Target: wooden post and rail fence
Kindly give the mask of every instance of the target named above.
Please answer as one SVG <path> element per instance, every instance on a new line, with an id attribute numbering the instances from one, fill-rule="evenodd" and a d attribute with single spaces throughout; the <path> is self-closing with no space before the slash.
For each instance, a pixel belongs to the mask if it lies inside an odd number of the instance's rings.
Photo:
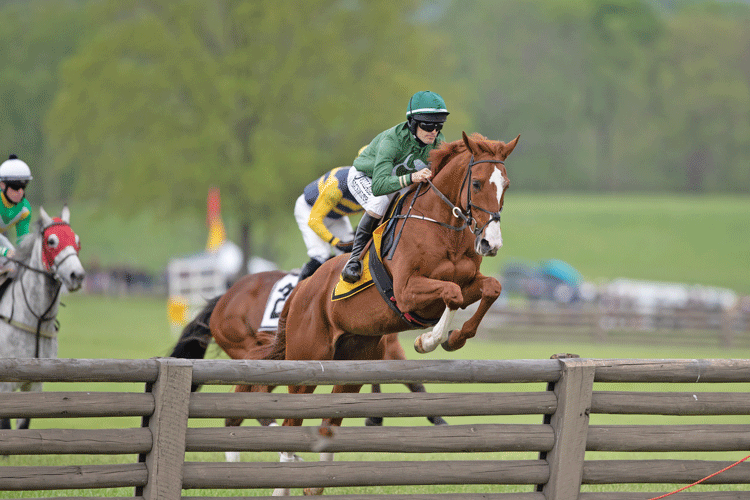
<path id="1" fill-rule="evenodd" d="M 449 493 L 414 495 L 413 499 L 450 500 L 633 500 L 655 498 L 659 492 L 581 492 L 582 485 L 641 483 L 691 484 L 732 464 L 737 455 L 750 451 L 750 424 L 632 425 L 589 425 L 591 414 L 650 415 L 750 415 L 750 396 L 747 392 L 705 392 L 698 390 L 703 383 L 712 391 L 724 384 L 750 383 L 750 360 L 618 360 L 570 358 L 537 360 L 317 361 L 155 360 L 0 359 L 0 381 L 67 382 L 81 387 L 79 392 L 7 393 L 0 395 L 0 418 L 142 417 L 141 428 L 0 430 L 0 454 L 9 455 L 95 455 L 123 455 L 127 463 L 95 465 L 0 465 L 0 491 L 40 491 L 113 488 L 133 488 L 133 499 L 180 499 L 184 489 L 268 489 L 280 487 L 363 487 L 360 496 L 330 495 L 334 500 L 408 498 L 404 495 L 366 495 L 367 486 L 441 485 L 528 485 L 526 493 Z M 189 419 L 238 417 L 257 418 L 389 417 L 539 415 L 538 424 L 479 423 L 474 425 L 355 427 L 334 428 L 333 436 L 322 441 L 317 425 L 298 427 L 192 427 Z M 226 451 L 265 451 L 399 453 L 415 454 L 446 453 L 532 452 L 526 460 L 431 460 L 419 455 L 414 460 L 281 463 L 252 461 L 236 463 L 185 461 L 185 452 L 222 452 Z M 255 384 L 284 385 L 409 382 L 468 385 L 466 392 L 331 394 L 326 386 L 311 395 L 212 392 L 190 393 L 191 384 Z M 733 452 L 720 455 L 726 460 L 635 459 L 585 460 L 586 451 L 621 452 Z M 708 480 L 705 484 L 750 485 L 750 463 L 743 462 Z M 750 498 L 750 491 L 685 492 L 675 498 L 706 499 Z M 145 384 L 146 392 L 91 392 L 96 382 Z M 649 392 L 650 383 L 690 384 L 689 392 Z M 639 391 L 595 390 L 600 383 L 638 384 Z M 503 384 L 535 383 L 538 391 L 502 392 Z M 498 384 L 493 392 L 471 392 L 471 384 Z"/>

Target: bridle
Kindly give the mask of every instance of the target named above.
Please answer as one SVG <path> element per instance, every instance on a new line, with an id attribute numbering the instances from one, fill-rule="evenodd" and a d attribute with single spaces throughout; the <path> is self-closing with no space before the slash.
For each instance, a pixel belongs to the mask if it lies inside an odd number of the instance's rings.
<path id="1" fill-rule="evenodd" d="M 397 215 L 393 218 L 415 218 L 436 223 L 442 226 L 455 231 L 462 231 L 468 227 L 475 236 L 479 236 L 482 232 L 491 222 L 496 221 L 500 222 L 502 207 L 496 212 L 489 211 L 473 203 L 471 199 L 471 192 L 472 166 L 483 163 L 496 163 L 504 165 L 504 161 L 498 160 L 474 160 L 474 156 L 472 153 L 459 193 L 467 186 L 467 199 L 465 212 L 461 207 L 455 205 L 433 184 L 431 180 L 427 180 L 430 187 L 437 195 L 441 200 L 451 208 L 451 212 L 454 217 L 463 221 L 462 225 L 456 226 L 432 219 L 428 217 L 417 215 L 412 215 L 411 211 L 415 201 L 419 197 L 422 186 L 420 183 L 405 215 Z M 490 215 L 489 220 L 483 225 L 479 227 L 476 220 L 472 214 L 472 208 Z"/>
<path id="2" fill-rule="evenodd" d="M 468 181 L 467 194 L 466 213 L 459 207 L 455 205 L 442 193 L 435 187 L 431 180 L 427 180 L 431 188 L 451 209 L 453 216 L 463 220 L 464 224 L 455 230 L 462 230 L 466 227 L 469 226 L 476 237 L 492 222 L 501 220 L 501 215 L 502 207 L 496 212 L 489 211 L 475 204 L 471 200 L 471 192 L 472 166 L 482 163 L 498 163 L 504 165 L 504 161 L 496 160 L 474 160 L 474 155 L 472 154 L 467 170 L 461 185 L 460 193 Z M 472 208 L 490 215 L 489 220 L 482 227 L 477 227 L 477 223 L 472 214 Z"/>
<path id="3" fill-rule="evenodd" d="M 496 212 L 489 211 L 471 202 L 471 185 L 467 186 L 467 196 L 466 211 L 455 205 L 428 179 L 428 184 L 441 200 L 451 208 L 451 213 L 455 218 L 463 220 L 463 225 L 456 226 L 421 215 L 411 214 L 413 206 L 420 194 L 422 183 L 418 185 L 407 210 L 405 215 L 400 214 L 394 215 L 391 219 L 401 219 L 405 220 L 410 218 L 422 220 L 434 223 L 451 230 L 459 232 L 469 227 L 473 234 L 478 238 L 486 227 L 492 222 L 501 220 L 502 207 Z M 498 163 L 504 165 L 504 160 L 475 160 L 472 153 L 459 193 L 463 190 L 464 186 L 471 183 L 473 166 L 482 163 Z M 486 213 L 490 215 L 488 222 L 479 228 L 476 221 L 472 215 L 472 208 Z M 387 258 L 392 259 L 404 228 L 404 222 L 395 237 Z"/>

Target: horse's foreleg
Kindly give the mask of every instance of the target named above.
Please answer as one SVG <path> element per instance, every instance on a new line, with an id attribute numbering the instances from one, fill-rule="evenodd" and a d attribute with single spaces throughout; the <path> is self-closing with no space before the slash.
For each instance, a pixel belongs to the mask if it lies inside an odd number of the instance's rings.
<path id="1" fill-rule="evenodd" d="M 456 311 L 446 308 L 439 321 L 435 326 L 432 331 L 424 333 L 417 337 L 414 344 L 415 350 L 422 354 L 434 351 L 438 345 L 448 340 L 450 332 L 449 328 Z"/>
<path id="2" fill-rule="evenodd" d="M 449 327 L 456 310 L 464 304 L 464 298 L 461 288 L 455 283 L 418 276 L 412 276 L 407 283 L 398 283 L 394 281 L 394 285 L 397 289 L 401 285 L 401 290 L 397 297 L 397 304 L 402 311 L 417 311 L 421 309 L 427 304 L 434 303 L 436 299 L 442 300 L 446 307 L 440 319 L 432 331 L 421 334 L 415 341 L 414 347 L 416 351 L 423 354 L 434 350 L 438 345 L 447 340 L 450 331 Z"/>
<path id="3" fill-rule="evenodd" d="M 477 309 L 473 315 L 465 322 L 460 330 L 455 330 L 451 332 L 447 341 L 442 343 L 443 348 L 448 351 L 453 351 L 463 347 L 468 339 L 475 336 L 480 323 L 491 306 L 500 295 L 502 287 L 499 281 L 495 278 L 479 275 L 472 285 L 465 290 L 466 302 L 463 307 L 467 306 L 474 302 L 481 296 L 481 299 Z"/>

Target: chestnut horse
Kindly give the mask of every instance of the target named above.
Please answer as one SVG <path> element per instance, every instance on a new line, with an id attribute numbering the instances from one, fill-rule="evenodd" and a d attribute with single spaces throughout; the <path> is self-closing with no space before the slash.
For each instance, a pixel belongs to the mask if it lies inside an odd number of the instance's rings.
<path id="1" fill-rule="evenodd" d="M 514 149 L 520 136 L 508 143 L 490 140 L 478 134 L 469 137 L 463 132 L 463 139 L 445 144 L 431 152 L 430 161 L 433 177 L 429 186 L 417 185 L 408 193 L 396 219 L 395 251 L 383 263 L 393 282 L 392 296 L 399 312 L 387 304 L 376 287 L 372 286 L 344 299 L 332 301 L 332 295 L 348 256 L 338 256 L 329 260 L 293 290 L 282 312 L 275 342 L 265 359 L 310 360 L 356 359 L 382 359 L 382 336 L 434 324 L 434 329 L 416 338 L 415 347 L 420 354 L 432 351 L 440 344 L 449 352 L 461 348 L 469 338 L 474 337 L 482 318 L 501 292 L 499 280 L 480 274 L 480 266 L 483 256 L 494 256 L 502 245 L 500 215 L 509 183 L 504 162 Z M 464 308 L 479 301 L 478 309 L 459 329 L 450 331 L 450 323 L 458 308 Z M 289 386 L 289 393 L 312 393 L 316 386 Z M 362 385 L 336 386 L 335 391 L 358 392 Z M 283 425 L 302 425 L 302 419 L 286 419 Z M 332 425 L 341 425 L 341 418 L 327 420 Z M 323 489 L 315 488 L 312 493 L 320 494 Z"/>
<path id="2" fill-rule="evenodd" d="M 231 359 L 261 359 L 275 337 L 275 332 L 263 331 L 260 328 L 266 304 L 275 284 L 289 273 L 282 271 L 269 271 L 244 276 L 234 283 L 226 293 L 211 300 L 195 318 L 185 326 L 170 356 L 179 358 L 202 359 L 212 338 L 226 353 Z M 383 337 L 383 355 L 377 359 L 391 360 L 407 359 L 395 333 Z M 259 386 L 237 385 L 234 392 L 249 392 L 253 391 L 270 392 L 276 387 L 269 386 Z M 367 426 L 382 425 L 383 417 L 369 417 L 365 422 Z M 426 392 L 422 383 L 404 384 L 413 392 Z M 240 426 L 243 418 L 227 418 L 225 426 Z M 435 425 L 444 425 L 448 423 L 441 417 L 427 417 Z M 226 458 L 230 461 L 238 461 L 238 455 L 229 451 Z M 275 422 L 270 419 L 258 419 L 262 425 L 270 425 Z M 380 386 L 373 383 L 373 392 L 380 392 Z"/>

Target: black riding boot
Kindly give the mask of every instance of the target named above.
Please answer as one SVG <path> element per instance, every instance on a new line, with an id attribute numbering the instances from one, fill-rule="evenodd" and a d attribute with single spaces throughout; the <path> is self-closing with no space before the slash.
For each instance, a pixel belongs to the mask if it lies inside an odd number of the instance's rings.
<path id="1" fill-rule="evenodd" d="M 312 275 L 322 264 L 321 262 L 313 258 L 308 261 L 303 267 L 300 272 L 298 278 L 298 282 L 300 282 L 306 278 Z"/>
<path id="2" fill-rule="evenodd" d="M 355 283 L 360 279 L 362 271 L 362 265 L 360 259 L 360 254 L 372 236 L 372 233 L 378 225 L 380 219 L 365 213 L 362 217 L 357 228 L 354 238 L 353 243 L 352 253 L 341 274 L 342 279 L 349 283 Z"/>

